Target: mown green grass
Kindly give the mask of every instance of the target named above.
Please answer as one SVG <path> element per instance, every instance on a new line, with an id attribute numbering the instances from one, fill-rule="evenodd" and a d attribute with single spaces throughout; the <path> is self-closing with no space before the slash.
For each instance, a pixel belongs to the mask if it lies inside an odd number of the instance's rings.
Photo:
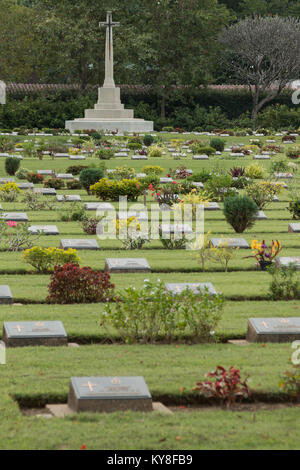
<path id="1" fill-rule="evenodd" d="M 21 253 L 0 252 L 0 285 L 9 284 L 16 302 L 24 305 L 0 306 L 0 328 L 4 321 L 62 320 L 70 340 L 81 342 L 80 348 L 19 348 L 7 350 L 7 365 L 0 366 L 1 378 L 0 383 L 1 449 L 78 449 L 84 444 L 91 449 L 298 449 L 300 433 L 295 424 L 299 414 L 299 408 L 276 409 L 271 411 L 235 412 L 219 410 L 191 411 L 180 409 L 172 416 L 138 413 L 92 414 L 86 413 L 63 419 L 47 419 L 22 416 L 17 401 L 33 406 L 41 406 L 50 402 L 66 403 L 70 377 L 92 375 L 143 375 L 155 400 L 161 400 L 167 404 L 185 405 L 195 399 L 192 390 L 196 382 L 219 364 L 228 367 L 233 365 L 241 369 L 243 375 L 250 374 L 249 386 L 269 398 L 282 399 L 282 393 L 278 387 L 279 376 L 290 366 L 291 344 L 254 344 L 239 346 L 223 343 L 199 345 L 192 345 L 176 343 L 171 345 L 150 345 L 92 344 L 107 341 L 108 335 L 98 323 L 104 304 L 78 305 L 45 305 L 50 275 L 31 274 L 32 269 L 21 260 Z M 248 317 L 298 316 L 300 302 L 270 301 L 267 296 L 270 277 L 268 273 L 255 270 L 255 260 L 243 258 L 251 254 L 251 250 L 240 250 L 230 265 L 231 273 L 220 272 L 220 266 L 208 262 L 208 272 L 202 273 L 194 253 L 183 250 L 171 251 L 163 250 L 160 241 L 152 241 L 144 250 L 133 252 L 123 250 L 120 241 L 99 241 L 100 250 L 96 252 L 79 251 L 83 264 L 98 269 L 104 269 L 105 257 L 146 257 L 154 272 L 142 274 L 113 274 L 112 278 L 117 290 L 133 285 L 138 288 L 142 286 L 145 278 L 167 282 L 211 282 L 226 298 L 223 315 L 216 332 L 222 341 L 231 338 L 242 338 L 246 336 Z M 286 190 L 279 197 L 281 202 L 272 204 L 265 210 L 268 221 L 258 221 L 252 229 L 240 235 L 234 233 L 231 227 L 226 224 L 222 211 L 205 213 L 205 231 L 210 231 L 212 236 L 243 237 L 250 243 L 252 239 L 265 240 L 279 239 L 283 245 L 282 256 L 299 256 L 299 234 L 291 234 L 287 232 L 291 217 L 286 209 L 290 193 Z M 113 159 L 105 163 L 107 168 L 125 165 L 133 166 L 139 173 L 145 165 L 161 165 L 165 176 L 169 170 L 184 165 L 196 172 L 204 168 L 246 166 L 253 162 L 253 157 L 231 158 L 224 154 L 206 161 L 193 161 L 191 155 L 175 161 L 172 157 L 135 162 L 128 158 Z M 79 222 L 61 222 L 60 216 L 72 206 L 62 204 L 57 211 L 27 211 L 21 202 L 13 204 L 2 203 L 3 210 L 27 212 L 31 224 L 56 224 L 60 231 L 60 236 L 41 236 L 38 243 L 43 247 L 58 246 L 61 238 L 96 238 L 85 235 Z M 20 165 L 30 170 L 47 169 L 63 172 L 71 165 L 86 165 L 99 162 L 90 158 L 80 162 L 44 157 L 43 161 L 25 158 Z M 83 202 L 98 201 L 94 196 L 88 196 L 84 191 L 64 189 L 57 194 L 80 194 Z M 225 137 L 226 145 L 249 142 L 249 137 Z M 269 161 L 257 161 L 268 172 L 272 161 L 280 159 L 282 154 Z M 179 138 L 189 140 L 195 136 L 167 135 L 165 139 Z M 5 176 L 4 158 L 0 158 L 0 176 Z M 293 183 L 288 181 L 289 188 L 300 181 L 296 177 Z M 118 338 L 117 331 L 111 331 L 109 336 Z M 66 142 L 68 138 L 46 138 Z M 153 200 L 150 193 L 147 202 L 148 208 Z M 208 141 L 209 137 L 196 137 Z"/>

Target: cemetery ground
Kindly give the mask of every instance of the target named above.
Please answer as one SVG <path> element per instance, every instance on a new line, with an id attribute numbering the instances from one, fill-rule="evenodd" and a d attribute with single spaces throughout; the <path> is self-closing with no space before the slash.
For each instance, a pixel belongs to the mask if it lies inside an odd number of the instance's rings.
<path id="1" fill-rule="evenodd" d="M 130 286 L 142 287 L 146 278 L 154 281 L 159 278 L 164 282 L 211 282 L 218 292 L 222 292 L 226 300 L 223 313 L 216 332 L 219 342 L 211 344 L 192 344 L 179 338 L 173 344 L 131 345 L 121 344 L 117 331 L 106 332 L 99 324 L 100 313 L 104 308 L 104 304 L 50 305 L 46 303 L 50 274 L 37 274 L 22 259 L 21 252 L 0 252 L 0 285 L 9 285 L 13 296 L 14 305 L 0 305 L 0 326 L 5 321 L 62 321 L 70 342 L 78 343 L 80 347 L 38 347 L 6 348 L 7 365 L 0 365 L 0 449 L 80 449 L 83 444 L 90 449 L 299 449 L 300 428 L 296 425 L 300 414 L 300 405 L 291 402 L 278 385 L 281 375 L 291 367 L 291 343 L 276 343 L 236 345 L 227 341 L 246 338 L 248 318 L 259 317 L 299 317 L 300 301 L 272 301 L 267 297 L 271 275 L 257 269 L 253 258 L 244 259 L 251 251 L 239 249 L 226 274 L 218 265 L 208 262 L 206 272 L 202 272 L 194 252 L 163 249 L 160 240 L 152 241 L 141 250 L 125 251 L 118 240 L 98 240 L 99 251 L 79 250 L 81 265 L 103 271 L 106 258 L 146 258 L 151 267 L 151 273 L 134 273 L 112 274 L 111 278 L 118 291 Z M 63 418 L 49 418 L 44 408 L 48 403 L 67 403 L 70 376 L 143 376 L 155 401 L 161 402 L 172 410 L 173 414 L 130 412 L 106 414 L 81 413 Z M 205 211 L 205 232 L 209 231 L 212 237 L 242 237 L 250 244 L 252 240 L 280 240 L 283 247 L 281 256 L 299 256 L 300 246 L 298 233 L 288 233 L 288 225 L 293 221 L 288 209 L 288 189 L 279 195 L 279 202 L 273 202 L 264 211 L 268 220 L 258 220 L 252 228 L 239 235 L 225 222 L 223 211 Z M 239 368 L 243 376 L 248 374 L 253 404 L 228 411 L 216 406 L 209 407 L 193 390 L 197 381 L 204 380 L 204 374 L 219 366 Z M 105 162 L 108 170 L 125 164 L 140 172 L 145 165 L 160 165 L 164 170 L 163 177 L 169 173 L 169 169 L 183 165 L 197 173 L 203 168 L 212 169 L 217 163 L 221 168 L 244 167 L 254 162 L 253 155 L 231 158 L 225 153 L 219 156 L 211 156 L 208 161 L 195 161 L 190 154 L 176 161 L 169 153 L 164 157 L 138 161 L 132 161 L 130 157 L 114 158 Z M 59 211 L 29 211 L 20 201 L 13 203 L 2 202 L 3 212 L 26 212 L 31 225 L 57 225 L 60 235 L 41 235 L 38 244 L 43 247 L 59 247 L 61 238 L 98 238 L 84 234 L 80 222 L 62 222 L 58 214 L 71 210 L 65 202 Z M 24 158 L 20 165 L 32 171 L 51 169 L 63 174 L 70 165 L 87 165 L 96 160 L 88 157 L 82 162 L 44 156 L 43 160 Z M 80 205 L 98 200 L 81 189 L 71 190 L 58 190 L 57 194 L 80 194 L 82 201 Z M 249 137 L 225 137 L 227 147 L 236 143 L 249 143 Z M 280 154 L 258 163 L 268 170 L 272 162 L 284 157 Z M 0 177 L 6 177 L 4 166 L 5 158 L 0 157 Z M 150 191 L 146 200 L 149 206 L 154 201 Z M 175 135 L 167 134 L 163 139 L 172 140 Z M 60 137 L 59 141 L 67 143 L 68 137 Z M 292 183 L 300 182 L 296 173 Z M 189 141 L 196 136 L 183 136 Z M 291 180 L 282 179 L 289 185 Z"/>

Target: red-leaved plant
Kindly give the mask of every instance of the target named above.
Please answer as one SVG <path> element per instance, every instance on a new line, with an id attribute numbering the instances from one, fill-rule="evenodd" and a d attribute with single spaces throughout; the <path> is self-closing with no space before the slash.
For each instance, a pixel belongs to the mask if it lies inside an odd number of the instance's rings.
<path id="1" fill-rule="evenodd" d="M 50 280 L 50 283 L 48 287 L 49 293 L 47 300 L 49 303 L 56 304 L 92 303 L 102 302 L 104 301 L 108 302 L 112 299 L 114 286 L 110 281 L 110 275 L 111 274 L 93 270 L 89 267 L 80 268 L 78 264 L 68 263 L 63 266 L 56 266 Z"/>
<path id="2" fill-rule="evenodd" d="M 240 371 L 232 366 L 227 371 L 223 366 L 218 366 L 216 371 L 208 373 L 204 376 L 213 380 L 208 380 L 196 383 L 194 390 L 199 392 L 208 398 L 216 398 L 222 400 L 228 408 L 239 399 L 243 398 L 245 399 L 250 396 L 250 391 L 247 384 L 248 377 L 242 381 Z"/>

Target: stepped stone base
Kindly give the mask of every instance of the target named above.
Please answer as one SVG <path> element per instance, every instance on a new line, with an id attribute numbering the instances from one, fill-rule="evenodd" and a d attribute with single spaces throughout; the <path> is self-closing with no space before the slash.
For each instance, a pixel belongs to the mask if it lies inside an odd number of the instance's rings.
<path id="1" fill-rule="evenodd" d="M 125 109 L 120 99 L 120 89 L 116 87 L 101 87 L 98 92 L 98 101 L 93 109 L 89 109 L 85 110 L 85 117 L 71 121 L 66 121 L 65 126 L 71 133 L 75 132 L 77 130 L 89 130 L 93 129 L 97 131 L 100 130 L 116 131 L 118 129 L 119 133 L 128 132 L 153 132 L 153 122 L 140 119 L 134 119 L 134 111 L 130 109 Z"/>

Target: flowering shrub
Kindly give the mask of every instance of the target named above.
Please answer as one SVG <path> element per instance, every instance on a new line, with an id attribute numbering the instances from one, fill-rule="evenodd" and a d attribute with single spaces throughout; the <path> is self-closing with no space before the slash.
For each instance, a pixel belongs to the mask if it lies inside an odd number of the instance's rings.
<path id="1" fill-rule="evenodd" d="M 184 213 L 185 207 L 191 206 L 192 217 L 196 217 L 197 206 L 202 205 L 206 205 L 210 202 L 210 197 L 208 193 L 204 190 L 200 192 L 195 189 L 194 189 L 189 193 L 187 194 L 182 196 L 180 201 L 179 204 L 175 204 L 172 206 L 175 211 L 177 208 L 181 208 Z"/>
<path id="2" fill-rule="evenodd" d="M 35 246 L 26 250 L 22 256 L 22 259 L 27 263 L 36 269 L 39 273 L 46 273 L 53 270 L 55 266 L 59 266 L 64 265 L 67 263 L 80 263 L 80 258 L 79 258 L 75 249 L 71 249 L 65 250 L 53 247 L 48 248 L 44 249 L 38 246 Z"/>
<path id="3" fill-rule="evenodd" d="M 28 172 L 26 177 L 27 181 L 28 181 L 35 184 L 42 184 L 44 180 L 44 179 L 43 175 L 39 175 L 38 173 L 32 172 Z"/>
<path id="4" fill-rule="evenodd" d="M 300 369 L 299 365 L 294 365 L 293 367 L 293 371 L 287 371 L 283 374 L 279 383 L 279 387 L 292 396 L 298 398 L 300 394 Z"/>
<path id="5" fill-rule="evenodd" d="M 254 163 L 245 168 L 245 176 L 250 178 L 253 179 L 260 179 L 264 177 L 264 168 L 259 165 L 260 164 Z"/>
<path id="6" fill-rule="evenodd" d="M 208 292 L 200 293 L 194 293 L 189 289 L 175 295 L 165 290 L 164 283 L 159 280 L 155 283 L 145 279 L 144 286 L 139 290 L 129 286 L 124 292 L 118 293 L 114 304 L 107 304 L 101 316 L 101 325 L 110 331 L 112 327 L 117 330 L 124 342 L 129 343 L 153 343 L 159 340 L 170 342 L 180 335 L 189 336 L 194 342 L 210 342 L 215 340 L 214 330 L 220 320 L 224 303 L 223 295 L 210 296 Z"/>
<path id="7" fill-rule="evenodd" d="M 1 237 L 1 241 L 4 250 L 16 252 L 21 250 L 30 248 L 33 246 L 34 242 L 38 240 L 40 236 L 40 234 L 35 235 L 30 231 L 27 223 L 23 222 L 7 221 L 9 222 L 1 221 L 0 226 Z"/>
<path id="8" fill-rule="evenodd" d="M 262 210 L 269 204 L 273 202 L 274 196 L 279 194 L 283 188 L 283 183 L 275 183 L 266 181 L 262 181 L 264 182 L 253 183 L 247 186 L 245 189 L 246 194 L 254 201 L 259 209 Z"/>
<path id="9" fill-rule="evenodd" d="M 287 150 L 286 155 L 287 157 L 292 159 L 296 159 L 300 158 L 300 148 L 298 147 L 294 147 Z"/>
<path id="10" fill-rule="evenodd" d="M 161 205 L 165 204 L 170 206 L 176 203 L 180 202 L 180 200 L 178 194 L 178 183 L 173 181 L 173 183 L 168 183 L 163 185 L 158 188 L 153 188 L 155 187 L 151 184 L 150 183 L 148 190 L 153 191 L 152 195 L 155 199 L 158 204 Z"/>
<path id="11" fill-rule="evenodd" d="M 148 156 L 150 158 L 161 158 L 163 149 L 157 146 L 152 146 L 149 151 Z"/>
<path id="12" fill-rule="evenodd" d="M 287 208 L 292 215 L 293 217 L 293 219 L 300 219 L 300 197 L 298 196 L 294 196 L 292 200 L 289 201 L 289 204 Z"/>
<path id="13" fill-rule="evenodd" d="M 44 181 L 44 186 L 48 188 L 53 188 L 59 190 L 65 187 L 65 184 L 63 180 L 58 178 L 49 178 L 49 179 Z"/>
<path id="14" fill-rule="evenodd" d="M 13 202 L 17 201 L 18 195 L 21 191 L 17 185 L 17 184 L 13 182 L 10 182 L 0 186 L 0 200 L 4 201 L 5 202 Z"/>
<path id="15" fill-rule="evenodd" d="M 49 293 L 47 301 L 52 304 L 94 303 L 106 301 L 109 302 L 112 298 L 114 286 L 110 281 L 110 275 L 111 274 L 93 270 L 89 267 L 80 268 L 78 264 L 72 263 L 68 263 L 63 266 L 58 266 L 54 267 L 54 272 L 51 276 L 50 283 L 48 287 Z"/>
<path id="16" fill-rule="evenodd" d="M 108 160 L 114 157 L 114 152 L 112 149 L 104 147 L 104 148 L 99 149 L 94 152 L 93 156 L 102 160 Z"/>
<path id="17" fill-rule="evenodd" d="M 82 227 L 84 232 L 90 235 L 94 235 L 97 234 L 97 227 L 99 223 L 103 218 L 104 217 L 90 217 L 84 216 L 81 222 L 82 222 Z"/>
<path id="18" fill-rule="evenodd" d="M 150 240 L 143 235 L 141 231 L 141 227 L 136 217 L 130 217 L 127 219 L 117 219 L 116 224 L 116 230 L 118 237 L 122 232 L 126 234 L 126 238 L 120 237 L 120 239 L 125 249 L 135 250 L 136 249 L 140 249 Z"/>
<path id="19" fill-rule="evenodd" d="M 198 391 L 207 398 L 214 398 L 222 400 L 228 408 L 239 399 L 247 399 L 250 395 L 250 391 L 247 383 L 248 377 L 242 381 L 241 377 L 240 370 L 231 366 L 227 371 L 223 366 L 218 366 L 216 371 L 208 373 L 204 376 L 208 379 L 213 379 L 196 383 L 195 391 Z"/>
<path id="20" fill-rule="evenodd" d="M 99 199 L 104 200 L 118 201 L 120 196 L 127 196 L 129 201 L 136 201 L 141 194 L 142 196 L 142 189 L 140 184 L 137 179 L 124 179 L 120 181 L 111 180 L 104 178 L 98 182 L 91 186 L 90 189 L 91 193 L 96 195 Z"/>
<path id="21" fill-rule="evenodd" d="M 226 273 L 228 270 L 229 263 L 239 251 L 239 249 L 240 248 L 231 246 L 224 239 L 224 242 L 215 247 L 210 246 L 210 258 L 212 262 L 219 263 L 223 268 Z"/>
<path id="22" fill-rule="evenodd" d="M 142 172 L 148 175 L 153 175 L 151 174 L 158 175 L 162 174 L 164 170 L 163 168 L 159 166 L 147 165 L 142 170 Z"/>
<path id="23" fill-rule="evenodd" d="M 110 179 L 122 180 L 125 179 L 131 179 L 135 177 L 136 176 L 136 172 L 134 168 L 129 167 L 125 165 L 121 167 L 116 167 L 114 172 L 110 173 L 109 178 Z"/>

